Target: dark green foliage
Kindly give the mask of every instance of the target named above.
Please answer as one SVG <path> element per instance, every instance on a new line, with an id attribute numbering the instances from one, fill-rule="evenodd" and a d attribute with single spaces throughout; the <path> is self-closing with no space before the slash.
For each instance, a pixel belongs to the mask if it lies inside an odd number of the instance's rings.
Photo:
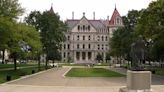
<path id="1" fill-rule="evenodd" d="M 99 52 L 96 57 L 96 59 L 98 62 L 99 64 L 101 60 L 102 61 L 103 61 L 103 57 Z"/>

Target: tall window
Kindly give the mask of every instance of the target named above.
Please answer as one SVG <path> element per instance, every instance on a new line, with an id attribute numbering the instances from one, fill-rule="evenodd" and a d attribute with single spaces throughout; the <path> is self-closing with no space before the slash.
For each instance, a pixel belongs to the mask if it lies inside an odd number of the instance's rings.
<path id="1" fill-rule="evenodd" d="M 65 59 L 66 55 L 66 54 L 65 51 L 63 56 Z"/>
<path id="2" fill-rule="evenodd" d="M 66 48 L 66 44 L 64 44 L 64 51 Z"/>
<path id="3" fill-rule="evenodd" d="M 102 41 L 104 41 L 104 37 L 102 35 Z"/>
<path id="4" fill-rule="evenodd" d="M 88 40 L 91 40 L 90 34 L 88 37 Z"/>
<path id="5" fill-rule="evenodd" d="M 91 47 L 91 45 L 89 43 L 88 46 L 89 50 Z"/>
<path id="6" fill-rule="evenodd" d="M 119 22 L 119 18 L 117 18 L 117 24 L 121 23 Z"/>
<path id="7" fill-rule="evenodd" d="M 77 44 L 77 49 L 79 49 L 79 44 Z"/>
<path id="8" fill-rule="evenodd" d="M 70 49 L 70 45 L 68 44 L 67 48 L 68 46 L 68 51 Z"/>
<path id="9" fill-rule="evenodd" d="M 108 37 L 106 35 L 106 41 L 108 41 Z"/>
<path id="10" fill-rule="evenodd" d="M 88 29 L 90 32 L 90 25 L 88 25 Z"/>
<path id="11" fill-rule="evenodd" d="M 77 40 L 79 40 L 79 34 L 77 37 Z"/>
<path id="12" fill-rule="evenodd" d="M 83 25 L 83 30 L 85 30 L 85 25 Z"/>
<path id="13" fill-rule="evenodd" d="M 85 44 L 83 44 L 83 49 L 85 49 Z"/>
<path id="14" fill-rule="evenodd" d="M 76 59 L 79 60 L 80 58 L 80 52 L 76 52 Z"/>
<path id="15" fill-rule="evenodd" d="M 78 32 L 80 29 L 80 25 L 78 25 Z"/>
<path id="16" fill-rule="evenodd" d="M 85 40 L 85 36 L 83 36 L 83 40 Z"/>
<path id="17" fill-rule="evenodd" d="M 92 53 L 90 52 L 88 52 L 88 59 L 90 60 L 92 57 Z"/>
<path id="18" fill-rule="evenodd" d="M 98 51 L 100 49 L 100 45 L 98 43 L 97 47 L 98 45 Z"/>
<path id="19" fill-rule="evenodd" d="M 104 45 L 102 43 L 102 51 L 104 49 Z"/>
<path id="20" fill-rule="evenodd" d="M 82 58 L 84 61 L 86 56 L 85 52 L 82 52 Z"/>
<path id="21" fill-rule="evenodd" d="M 100 36 L 97 37 L 98 41 L 100 40 Z"/>
<path id="22" fill-rule="evenodd" d="M 69 35 L 67 39 L 70 40 L 70 36 Z"/>

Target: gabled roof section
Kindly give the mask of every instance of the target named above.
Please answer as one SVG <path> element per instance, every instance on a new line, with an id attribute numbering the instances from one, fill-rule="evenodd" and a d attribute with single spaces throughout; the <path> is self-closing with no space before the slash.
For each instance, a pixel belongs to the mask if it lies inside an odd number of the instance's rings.
<path id="1" fill-rule="evenodd" d="M 116 7 L 115 8 L 113 14 L 110 21 L 109 22 L 110 25 L 114 25 L 114 20 L 117 19 L 115 18 L 119 16 L 120 17 L 121 17 Z"/>
<path id="2" fill-rule="evenodd" d="M 106 29 L 106 25 L 104 24 L 102 20 L 89 20 L 84 16 L 79 20 L 73 20 L 75 19 L 67 20 L 66 23 L 67 25 L 70 30 L 74 28 L 77 24 L 79 24 L 81 20 L 86 19 L 90 25 L 91 24 L 96 30 L 102 29 Z"/>

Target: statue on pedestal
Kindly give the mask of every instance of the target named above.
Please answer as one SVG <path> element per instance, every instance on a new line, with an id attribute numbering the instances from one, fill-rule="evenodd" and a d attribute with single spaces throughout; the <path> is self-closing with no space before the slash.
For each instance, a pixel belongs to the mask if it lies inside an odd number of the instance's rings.
<path id="1" fill-rule="evenodd" d="M 143 70 L 142 64 L 144 59 L 145 59 L 145 41 L 144 41 L 142 36 L 139 36 L 138 40 L 135 42 L 131 44 L 131 52 L 130 53 L 132 54 L 130 54 L 132 58 L 132 65 L 131 63 L 132 67 L 131 70 Z"/>

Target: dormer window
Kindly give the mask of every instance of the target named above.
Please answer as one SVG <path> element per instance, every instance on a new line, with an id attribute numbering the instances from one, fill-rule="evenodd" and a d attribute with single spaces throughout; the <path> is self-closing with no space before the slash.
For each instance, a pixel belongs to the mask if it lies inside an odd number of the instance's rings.
<path id="1" fill-rule="evenodd" d="M 90 25 L 88 25 L 88 29 L 90 32 Z"/>
<path id="2" fill-rule="evenodd" d="M 80 25 L 78 25 L 78 30 L 80 30 Z"/>
<path id="3" fill-rule="evenodd" d="M 83 30 L 85 30 L 85 25 L 83 25 Z"/>
<path id="4" fill-rule="evenodd" d="M 118 16 L 116 19 L 116 24 L 120 24 L 120 20 Z"/>

